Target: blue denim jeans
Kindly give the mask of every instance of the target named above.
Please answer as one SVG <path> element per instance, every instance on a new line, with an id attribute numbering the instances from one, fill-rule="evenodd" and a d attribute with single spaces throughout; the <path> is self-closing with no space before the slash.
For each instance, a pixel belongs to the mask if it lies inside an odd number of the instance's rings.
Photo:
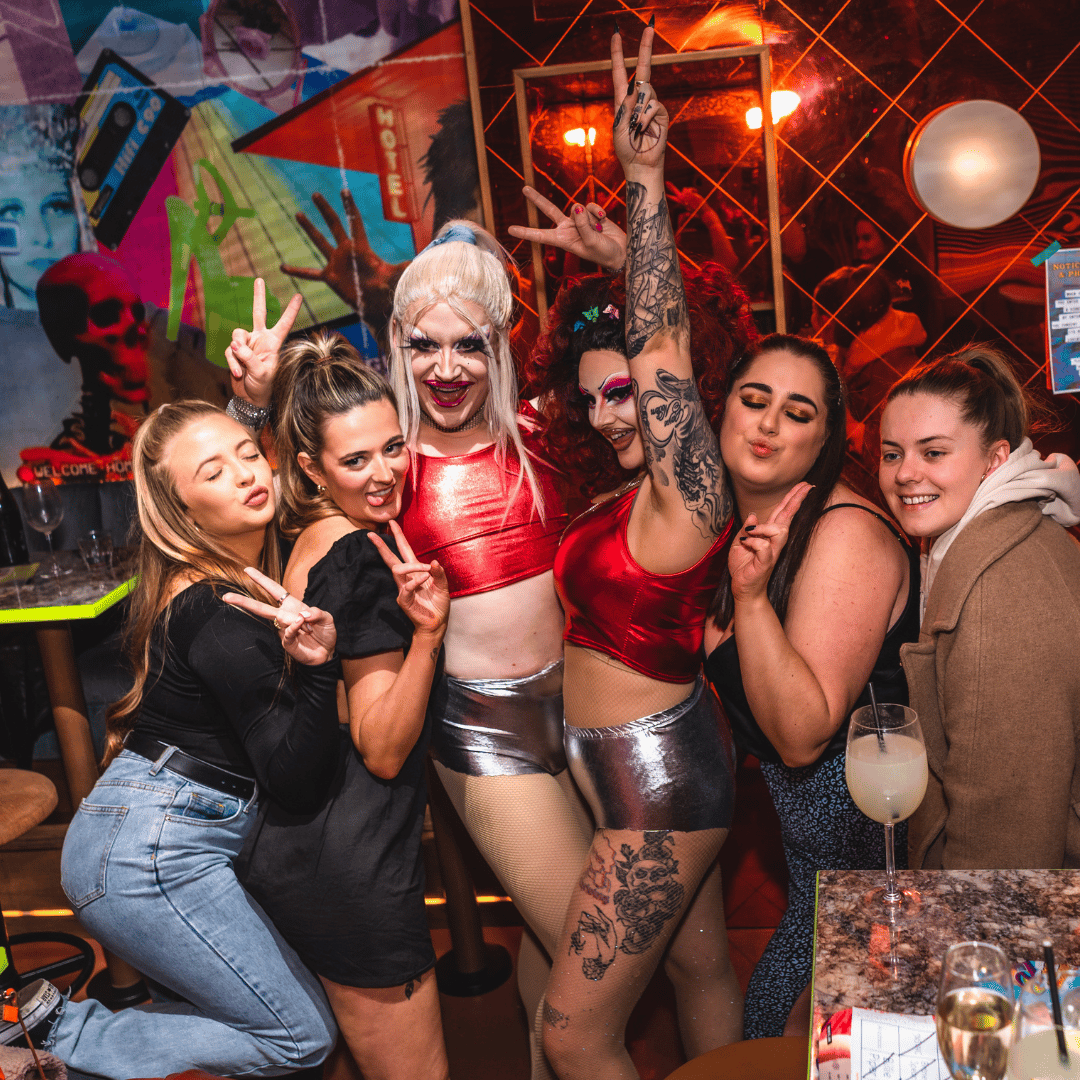
<path id="1" fill-rule="evenodd" d="M 103 945 L 184 1001 L 137 1006 L 114 1014 L 97 1001 L 67 1002 L 45 1047 L 77 1070 L 119 1080 L 134 1076 L 161 1077 L 193 1067 L 229 1077 L 276 1075 L 322 1062 L 335 1041 L 336 1027 L 322 987 L 235 878 L 233 864 L 255 819 L 255 798 L 248 803 L 191 781 L 126 750 L 113 761 L 79 809 L 67 833 L 62 856 L 61 883 L 82 925 Z"/>

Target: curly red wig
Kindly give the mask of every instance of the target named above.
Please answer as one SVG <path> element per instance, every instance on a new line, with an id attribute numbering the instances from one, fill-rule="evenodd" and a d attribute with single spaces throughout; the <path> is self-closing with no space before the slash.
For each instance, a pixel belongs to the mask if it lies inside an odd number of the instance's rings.
<path id="1" fill-rule="evenodd" d="M 572 485 L 587 497 L 614 489 L 634 475 L 620 467 L 613 447 L 589 425 L 587 405 L 579 393 L 578 364 L 584 351 L 609 350 L 625 354 L 625 283 L 622 275 L 614 278 L 601 274 L 574 278 L 564 284 L 549 312 L 545 331 L 522 367 L 524 397 L 539 397 L 545 422 L 540 438 L 547 458 L 563 470 Z M 729 364 L 752 348 L 759 336 L 752 319 L 748 298 L 739 283 L 720 264 L 706 263 L 699 272 L 684 265 L 683 274 L 690 316 L 692 365 L 706 413 L 714 429 L 718 427 L 724 405 Z M 617 319 L 603 314 L 610 304 L 618 311 Z"/>

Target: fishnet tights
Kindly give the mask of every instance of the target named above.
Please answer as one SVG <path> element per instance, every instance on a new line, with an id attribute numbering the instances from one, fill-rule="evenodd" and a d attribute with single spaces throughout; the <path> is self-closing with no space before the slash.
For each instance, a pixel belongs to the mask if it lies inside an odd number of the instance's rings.
<path id="1" fill-rule="evenodd" d="M 717 854 L 728 830 L 714 829 L 688 833 L 646 833 L 624 830 L 597 830 L 588 867 L 574 890 L 545 1000 L 544 1046 L 548 1060 L 562 1080 L 632 1080 L 638 1076 L 624 1045 L 628 1017 L 671 942 L 664 965 L 676 988 L 680 1027 L 688 1057 L 740 1038 L 743 1002 L 728 955 Z M 616 860 L 633 868 L 621 867 L 629 885 L 616 874 Z M 633 894 L 616 903 L 619 889 Z"/>
<path id="2" fill-rule="evenodd" d="M 586 861 L 594 827 L 567 769 L 555 777 L 543 773 L 520 776 L 469 776 L 435 764 L 443 785 L 472 838 L 529 926 L 523 936 L 518 962 L 518 988 L 528 1016 L 533 1018 L 531 1046 L 533 1080 L 548 1080 L 554 1076 L 544 1058 L 540 1037 L 543 996 L 551 967 L 549 959 L 562 933 L 569 901 Z"/>

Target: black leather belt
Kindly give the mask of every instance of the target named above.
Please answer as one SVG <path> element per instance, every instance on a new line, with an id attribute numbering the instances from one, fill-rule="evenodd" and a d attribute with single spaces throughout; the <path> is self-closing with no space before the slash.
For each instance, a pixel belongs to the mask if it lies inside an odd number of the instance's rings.
<path id="1" fill-rule="evenodd" d="M 175 750 L 167 759 L 162 768 L 220 792 L 248 801 L 252 799 L 256 790 L 255 781 L 212 765 L 179 750 Z M 155 763 L 170 745 L 134 730 L 128 733 L 124 743 L 124 749 L 129 750 Z"/>

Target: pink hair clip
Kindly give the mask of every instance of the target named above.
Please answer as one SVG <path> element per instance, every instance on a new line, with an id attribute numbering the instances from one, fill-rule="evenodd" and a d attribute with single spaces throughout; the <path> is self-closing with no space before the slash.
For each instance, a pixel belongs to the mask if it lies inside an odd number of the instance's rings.
<path id="1" fill-rule="evenodd" d="M 603 311 L 602 313 L 615 321 L 618 321 L 620 317 L 619 309 L 613 304 L 609 304 Z"/>

